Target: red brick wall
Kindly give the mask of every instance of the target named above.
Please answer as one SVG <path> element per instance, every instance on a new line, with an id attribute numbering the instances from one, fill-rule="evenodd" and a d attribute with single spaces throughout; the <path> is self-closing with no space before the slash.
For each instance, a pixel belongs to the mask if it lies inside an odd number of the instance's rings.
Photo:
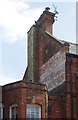
<path id="1" fill-rule="evenodd" d="M 43 64 L 44 64 L 55 54 L 63 47 L 63 45 L 49 34 L 45 32 L 42 28 L 39 28 L 39 27 L 35 25 L 35 26 L 32 27 L 28 33 L 28 80 L 33 80 L 31 81 L 39 82 L 41 72 L 41 68 Z"/>
<path id="2" fill-rule="evenodd" d="M 62 44 L 54 39 L 54 38 L 44 31 L 40 29 L 39 36 L 39 43 L 41 43 L 39 46 L 39 50 L 42 50 L 43 55 L 42 53 L 43 56 L 41 56 L 43 59 L 43 64 L 48 60 L 56 53 L 61 49 L 62 45 Z M 41 46 L 41 44 L 42 44 L 42 45 Z"/>
<path id="3" fill-rule="evenodd" d="M 40 81 L 41 83 L 46 84 L 46 85 L 48 89 L 48 91 L 51 91 L 52 90 L 61 84 L 65 81 L 65 61 L 66 61 L 65 57 L 66 57 L 65 53 L 63 49 L 60 50 L 53 56 L 44 64 L 43 65 L 41 68 L 41 72 Z"/>
<path id="4" fill-rule="evenodd" d="M 67 89 L 67 93 L 66 106 L 66 110 L 67 114 L 66 112 L 67 118 L 78 118 L 78 88 L 77 90 L 78 86 L 78 76 L 77 78 L 76 73 L 78 70 L 78 56 L 71 54 L 67 54 L 66 63 L 66 75 Z"/>
<path id="5" fill-rule="evenodd" d="M 55 20 L 54 19 L 55 13 L 53 13 L 49 11 L 51 9 L 46 9 L 46 7 L 44 12 L 43 10 L 43 12 L 37 21 L 36 24 L 44 30 L 50 33 L 51 34 L 53 33 L 53 29 L 52 31 L 53 27 L 53 24 Z"/>
<path id="6" fill-rule="evenodd" d="M 17 113 L 17 117 L 20 118 L 26 118 L 26 105 L 29 104 L 36 104 L 40 105 L 42 109 L 42 114 L 41 112 L 42 118 L 46 118 L 47 117 L 46 114 L 47 108 L 46 104 L 47 102 L 47 98 L 46 94 L 47 96 L 46 86 L 40 84 L 30 83 L 16 82 L 18 83 L 8 84 L 10 85 L 5 85 L 3 88 L 3 95 L 4 111 L 4 118 L 8 118 L 8 120 L 9 120 L 10 109 L 9 111 L 9 109 L 10 105 L 15 104 L 19 105 L 18 106 Z"/>
<path id="7" fill-rule="evenodd" d="M 48 112 L 48 117 L 49 119 L 58 118 L 66 118 L 66 103 L 65 99 L 66 101 L 65 97 L 61 96 L 49 96 L 49 105 L 47 105 L 51 108 L 50 109 Z"/>
<path id="8" fill-rule="evenodd" d="M 39 71 L 39 75 L 41 75 L 41 68 L 43 64 L 44 64 L 55 54 L 62 48 L 62 44 L 54 39 L 53 37 L 41 29 L 39 29 L 38 43 L 38 52 L 39 50 L 38 55 L 38 62 L 39 66 L 38 67 Z"/>
<path id="9" fill-rule="evenodd" d="M 49 98 L 49 106 L 51 110 L 50 112 L 49 110 L 48 117 L 52 119 L 53 118 L 67 118 L 65 119 L 70 118 L 78 119 L 78 75 L 77 77 L 76 73 L 78 70 L 78 56 L 73 54 L 68 53 L 67 55 L 66 53 L 66 92 L 65 96 L 61 95 L 63 96 L 59 95 L 50 95 Z"/>

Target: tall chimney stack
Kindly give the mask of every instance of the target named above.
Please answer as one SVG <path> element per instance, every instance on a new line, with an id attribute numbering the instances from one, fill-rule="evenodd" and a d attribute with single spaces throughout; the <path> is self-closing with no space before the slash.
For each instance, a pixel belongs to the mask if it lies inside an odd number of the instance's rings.
<path id="1" fill-rule="evenodd" d="M 50 8 L 48 6 L 47 8 L 46 6 L 45 11 L 43 11 L 43 13 L 37 21 L 36 24 L 44 30 L 50 33 L 51 34 L 53 34 L 53 26 L 55 13 L 50 12 Z"/>

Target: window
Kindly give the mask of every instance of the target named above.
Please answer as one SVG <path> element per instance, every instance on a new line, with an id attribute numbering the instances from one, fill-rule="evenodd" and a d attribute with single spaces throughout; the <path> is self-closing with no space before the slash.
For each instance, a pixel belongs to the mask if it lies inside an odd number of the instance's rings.
<path id="1" fill-rule="evenodd" d="M 1 102 L 0 105 L 0 120 L 3 119 L 3 106 Z"/>
<path id="2" fill-rule="evenodd" d="M 10 106 L 10 118 L 16 120 L 17 116 L 17 104 L 14 104 Z"/>
<path id="3" fill-rule="evenodd" d="M 34 104 L 35 105 L 31 104 L 29 104 L 27 105 L 26 114 L 26 118 L 28 118 L 30 120 L 36 118 L 36 119 L 41 118 L 41 106 Z"/>

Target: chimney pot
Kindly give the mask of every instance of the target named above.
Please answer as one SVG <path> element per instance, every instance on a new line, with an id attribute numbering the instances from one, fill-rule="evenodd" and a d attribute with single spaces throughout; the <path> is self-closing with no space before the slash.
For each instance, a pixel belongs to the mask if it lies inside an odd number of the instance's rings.
<path id="1" fill-rule="evenodd" d="M 51 9 L 48 7 L 46 7 L 45 10 L 48 11 Z"/>

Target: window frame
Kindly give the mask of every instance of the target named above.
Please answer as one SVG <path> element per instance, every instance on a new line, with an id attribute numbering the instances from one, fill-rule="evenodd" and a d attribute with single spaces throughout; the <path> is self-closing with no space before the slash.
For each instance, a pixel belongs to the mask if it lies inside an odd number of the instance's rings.
<path id="1" fill-rule="evenodd" d="M 10 107 L 10 119 L 12 119 L 12 114 L 13 116 L 12 112 L 12 108 L 16 108 L 16 113 L 13 115 L 16 115 L 16 118 L 15 116 L 14 120 L 17 118 L 17 110 L 18 105 L 16 104 L 12 104 Z"/>
<path id="2" fill-rule="evenodd" d="M 31 116 L 34 116 L 34 118 L 33 119 L 36 118 L 36 116 L 38 116 L 37 120 L 39 118 L 40 119 L 41 118 L 41 106 L 37 104 L 27 104 L 27 106 L 26 106 L 26 119 L 30 119 L 31 120 L 32 118 Z M 27 113 L 28 112 L 28 106 L 30 110 L 29 113 Z M 38 111 L 36 112 L 36 109 L 38 108 Z M 30 116 L 29 118 L 27 116 L 29 115 Z M 34 110 L 32 111 L 32 109 Z M 38 112 L 38 113 L 37 113 Z"/>

